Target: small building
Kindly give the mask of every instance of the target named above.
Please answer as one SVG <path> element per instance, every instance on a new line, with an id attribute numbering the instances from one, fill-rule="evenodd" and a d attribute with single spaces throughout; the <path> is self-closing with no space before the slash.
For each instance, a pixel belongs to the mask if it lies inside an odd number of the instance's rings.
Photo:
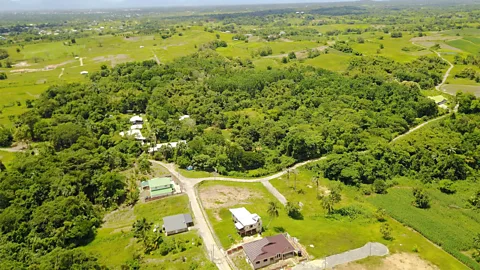
<path id="1" fill-rule="evenodd" d="M 242 236 L 252 235 L 258 233 L 262 232 L 262 221 L 259 215 L 255 214 L 251 214 L 246 208 L 242 207 L 243 208 L 237 208 L 228 210 L 232 213 L 232 218 L 234 222 L 238 234 Z"/>
<path id="2" fill-rule="evenodd" d="M 162 177 L 160 178 L 155 178 L 141 183 L 141 186 L 143 190 L 147 190 L 150 192 L 150 196 L 147 197 L 154 199 L 174 194 L 175 190 L 172 178 L 170 177 Z"/>
<path id="3" fill-rule="evenodd" d="M 182 143 L 185 144 L 187 143 L 186 140 L 181 140 L 177 142 L 172 142 L 157 144 L 156 146 L 149 148 L 148 152 L 151 153 L 157 152 L 158 151 L 163 147 L 168 147 L 175 148 L 180 144 Z"/>
<path id="4" fill-rule="evenodd" d="M 434 100 L 436 104 L 440 106 L 441 105 L 443 105 L 447 103 L 447 99 L 446 99 L 441 95 L 437 95 L 439 96 L 430 96 L 427 98 Z"/>
<path id="5" fill-rule="evenodd" d="M 142 142 L 146 140 L 146 139 L 143 135 L 140 130 L 134 129 L 136 130 L 130 130 L 126 132 L 120 132 L 119 135 L 123 137 L 127 136 L 128 137 L 133 137 L 136 139 L 134 140 L 142 141 Z"/>
<path id="6" fill-rule="evenodd" d="M 130 123 L 131 121 L 132 125 L 141 124 L 143 124 L 143 118 L 139 116 L 134 116 L 130 118 Z"/>
<path id="7" fill-rule="evenodd" d="M 190 227 L 194 225 L 192 218 L 190 214 L 181 214 L 177 215 L 165 217 L 163 219 L 164 224 L 163 225 L 163 229 L 165 233 L 167 236 L 184 232 L 188 231 L 188 227 Z"/>
<path id="8" fill-rule="evenodd" d="M 136 125 L 132 125 L 130 128 L 130 130 L 140 130 L 144 127 L 143 126 L 142 124 L 134 124 Z"/>
<path id="9" fill-rule="evenodd" d="M 183 121 L 183 120 L 191 118 L 190 117 L 190 115 L 184 115 L 180 117 L 179 120 L 179 121 Z"/>
<path id="10" fill-rule="evenodd" d="M 295 256 L 295 249 L 283 234 L 279 234 L 279 235 L 268 237 L 242 245 L 243 250 L 245 253 L 248 261 L 254 269 L 258 269 L 278 262 L 281 260 L 287 259 Z"/>
<path id="11" fill-rule="evenodd" d="M 81 71 L 80 74 L 83 75 L 87 75 L 90 73 L 87 71 Z"/>

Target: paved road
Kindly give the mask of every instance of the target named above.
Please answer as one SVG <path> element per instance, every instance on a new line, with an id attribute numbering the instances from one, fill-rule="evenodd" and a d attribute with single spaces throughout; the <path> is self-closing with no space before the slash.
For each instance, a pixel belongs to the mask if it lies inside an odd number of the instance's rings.
<path id="1" fill-rule="evenodd" d="M 384 245 L 380 243 L 374 242 L 373 243 L 369 242 L 364 246 L 360 248 L 351 250 L 340 254 L 333 255 L 321 260 L 316 260 L 297 265 L 298 266 L 293 267 L 293 270 L 308 270 L 321 269 L 332 268 L 339 265 L 348 263 L 352 262 L 366 258 L 370 256 L 384 256 L 389 254 L 388 248 Z"/>
<path id="2" fill-rule="evenodd" d="M 178 178 L 182 185 L 189 199 L 194 216 L 196 226 L 197 226 L 199 233 L 203 240 L 209 256 L 210 258 L 216 265 L 220 270 L 227 270 L 231 269 L 227 259 L 224 252 L 220 248 L 217 244 L 214 238 L 213 232 L 210 230 L 207 219 L 204 215 L 200 205 L 199 200 L 195 192 L 195 186 L 203 180 L 200 179 L 188 178 L 184 176 L 177 172 L 173 164 L 168 164 L 159 161 L 151 160 L 152 163 L 160 164 L 161 165 L 168 169 L 171 174 Z M 212 258 L 212 253 L 213 255 L 213 261 Z"/>

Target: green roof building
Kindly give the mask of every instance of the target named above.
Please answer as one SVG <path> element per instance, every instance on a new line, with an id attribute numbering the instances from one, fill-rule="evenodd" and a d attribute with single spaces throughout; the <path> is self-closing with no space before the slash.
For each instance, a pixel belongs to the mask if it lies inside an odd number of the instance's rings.
<path id="1" fill-rule="evenodd" d="M 146 181 L 142 182 L 141 185 L 142 189 L 149 190 L 150 190 L 150 197 L 152 198 L 156 198 L 165 196 L 173 194 L 175 190 L 174 189 L 173 181 L 171 177 L 162 177 L 160 178 L 156 178 Z"/>

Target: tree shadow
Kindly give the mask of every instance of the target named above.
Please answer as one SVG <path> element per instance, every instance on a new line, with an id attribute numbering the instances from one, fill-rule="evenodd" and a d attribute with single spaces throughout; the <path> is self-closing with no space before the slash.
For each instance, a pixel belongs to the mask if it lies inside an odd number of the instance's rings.
<path id="1" fill-rule="evenodd" d="M 290 217 L 295 220 L 303 220 L 304 218 L 303 214 L 299 211 L 293 211 L 288 214 L 289 216 Z"/>

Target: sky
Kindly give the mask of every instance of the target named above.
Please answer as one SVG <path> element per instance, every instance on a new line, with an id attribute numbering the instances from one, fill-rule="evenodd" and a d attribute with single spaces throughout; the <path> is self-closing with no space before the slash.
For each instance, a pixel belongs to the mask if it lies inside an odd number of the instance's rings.
<path id="1" fill-rule="evenodd" d="M 289 3 L 310 3 L 333 2 L 344 2 L 348 0 L 0 0 L 0 11 L 17 10 L 41 10 L 64 9 L 83 9 L 106 8 L 146 7 L 161 7 L 184 6 L 198 6 L 221 5 L 237 5 L 266 4 Z"/>

